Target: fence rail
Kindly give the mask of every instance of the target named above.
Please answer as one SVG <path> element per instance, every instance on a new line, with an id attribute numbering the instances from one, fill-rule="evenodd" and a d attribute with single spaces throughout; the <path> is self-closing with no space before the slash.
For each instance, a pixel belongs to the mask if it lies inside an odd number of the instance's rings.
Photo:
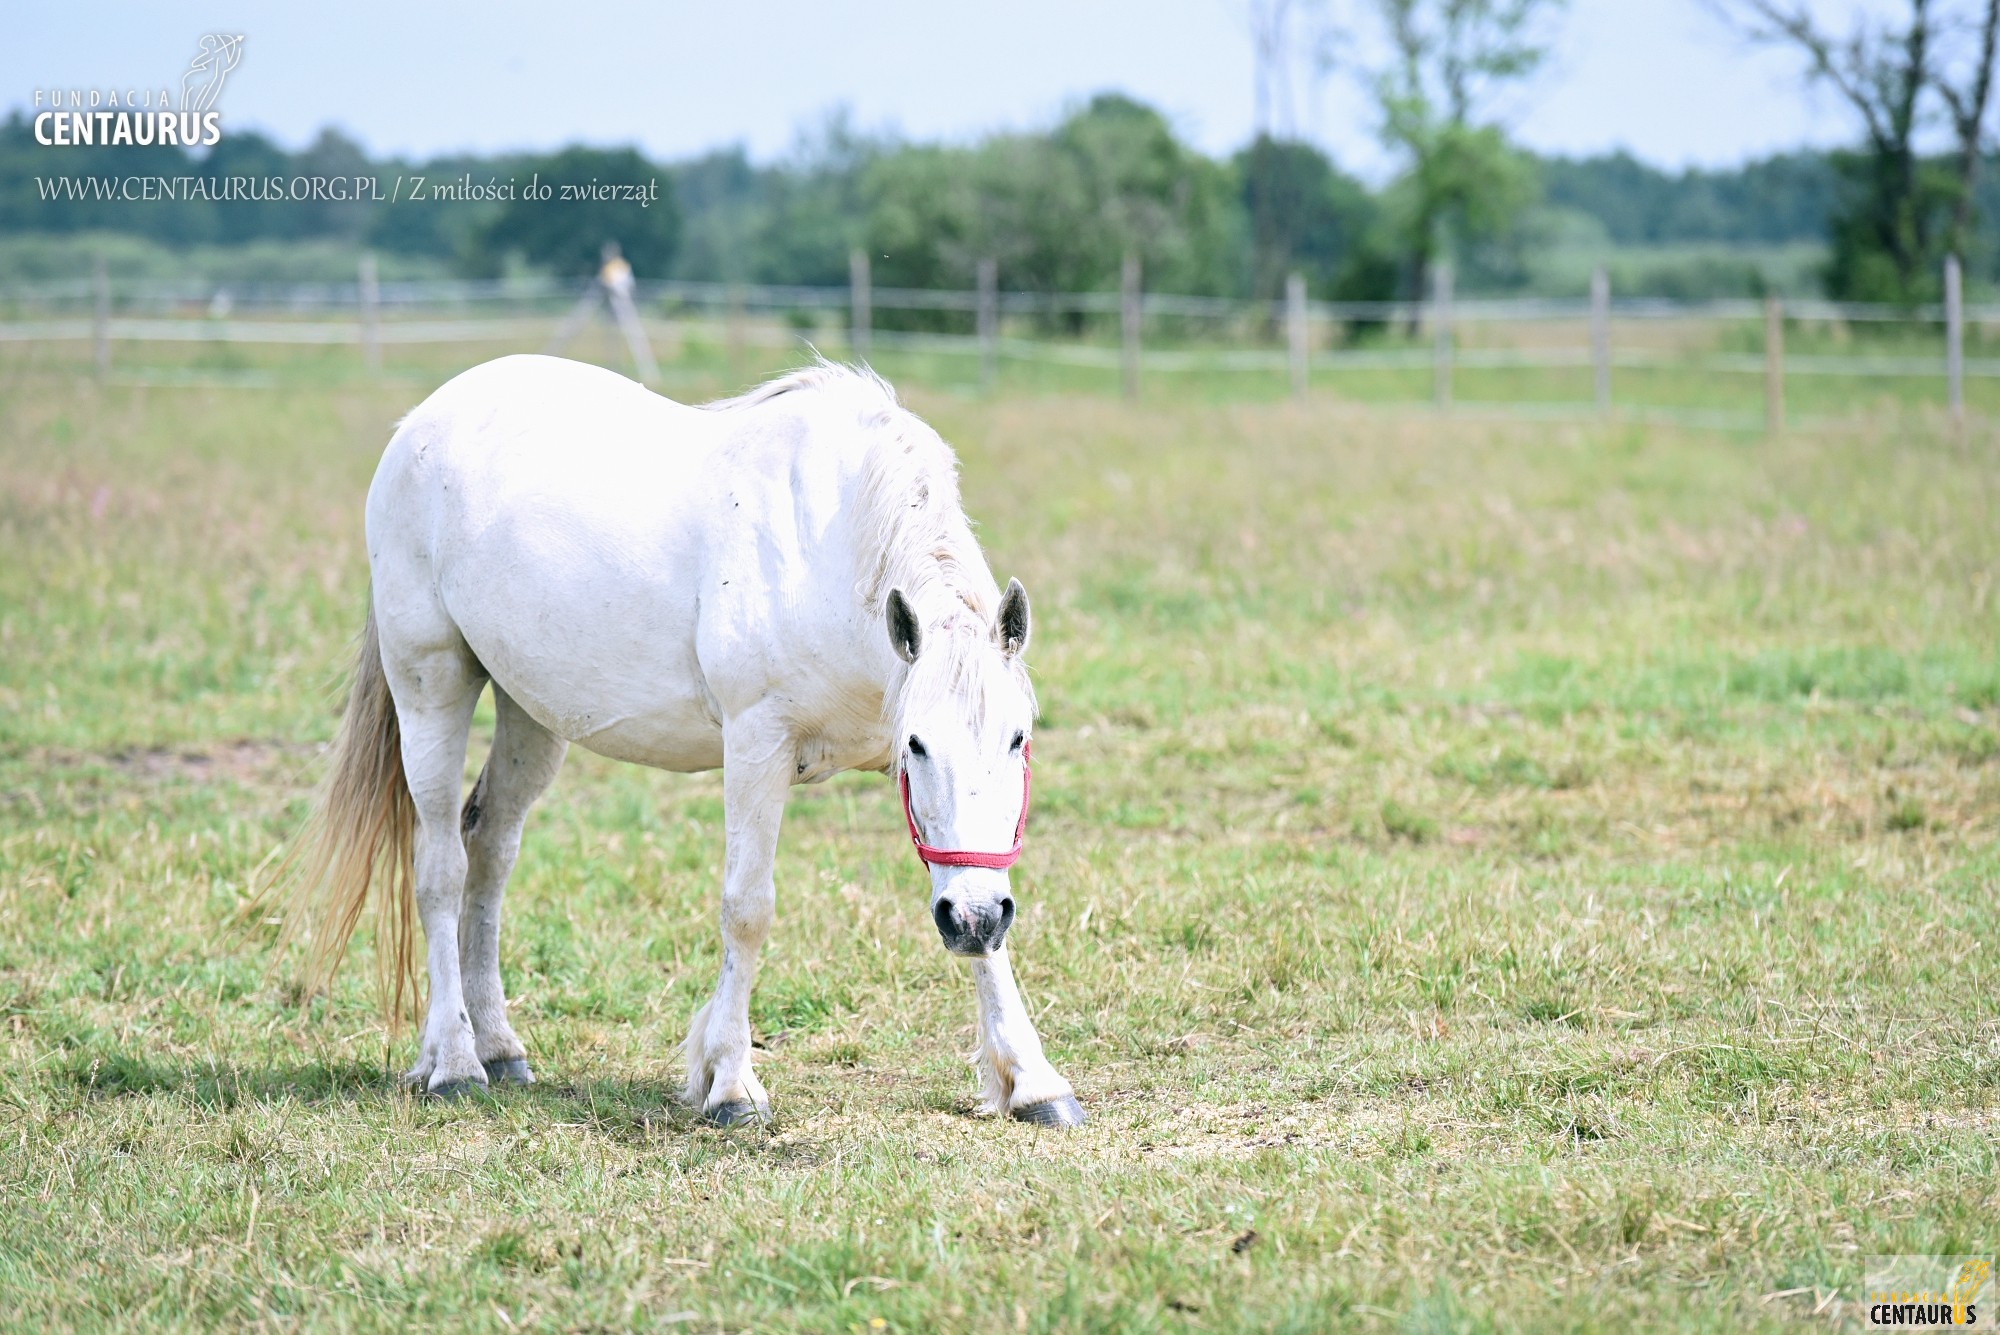
<path id="1" fill-rule="evenodd" d="M 366 290 L 361 282 L 278 283 L 186 280 L 121 280 L 113 294 L 118 310 L 178 310 L 222 304 L 228 308 L 301 314 L 360 311 Z M 721 312 L 735 304 L 753 312 L 849 311 L 854 303 L 852 287 L 641 279 L 633 295 L 642 306 L 699 308 Z M 567 304 L 585 290 L 589 280 L 514 278 L 487 280 L 428 279 L 378 282 L 374 303 L 383 310 L 501 304 Z M 1782 297 L 1780 307 L 1789 321 L 1859 324 L 1945 325 L 1947 303 L 1900 305 Z M 1749 321 L 1763 319 L 1765 302 L 1752 299 L 1689 300 L 1613 296 L 1607 306 L 1621 320 Z M 1593 312 L 1592 298 L 1468 298 L 1460 294 L 1453 302 L 1453 320 L 1460 323 L 1586 320 Z M 1281 320 L 1289 313 L 1286 298 L 1267 300 L 1145 292 L 1139 297 L 1143 316 Z M 1120 314 L 1121 291 L 1055 292 L 1003 291 L 993 294 L 1004 315 Z M 1428 321 L 1433 301 L 1339 301 L 1308 299 L 1304 308 L 1314 322 L 1399 324 Z M 92 278 L 0 284 L 0 309 L 86 309 L 96 296 Z M 977 313 L 983 295 L 978 290 L 869 288 L 874 310 Z M 2000 325 L 2000 302 L 1964 306 L 1963 319 L 1970 325 Z"/>
<path id="2" fill-rule="evenodd" d="M 2000 357 L 1967 357 L 1966 332 L 2000 332 L 2000 303 L 1966 305 L 1956 260 L 1944 272 L 1945 301 L 1932 305 L 1896 306 L 1797 299 L 1680 301 L 1616 297 L 1601 269 L 1583 299 L 1455 297 L 1449 265 L 1438 266 L 1429 300 L 1373 302 L 1313 300 L 1296 273 L 1276 301 L 1144 291 L 1138 258 L 1127 257 L 1118 290 L 1077 292 L 1002 291 L 991 260 L 978 266 L 979 284 L 969 291 L 875 287 L 865 255 L 856 252 L 845 287 L 625 279 L 610 299 L 635 316 L 624 328 L 637 365 L 651 372 L 650 339 L 673 337 L 698 322 L 720 325 L 729 346 L 792 344 L 829 315 L 855 357 L 876 349 L 976 357 L 982 383 L 991 385 L 1001 360 L 1118 371 L 1125 394 L 1138 395 L 1143 373 L 1254 371 L 1288 375 L 1293 393 L 1306 394 L 1315 373 L 1430 371 L 1433 404 L 1452 403 L 1454 370 L 1589 370 L 1595 409 L 1614 410 L 1613 372 L 1676 371 L 1764 378 L 1766 418 L 1774 430 L 1784 422 L 1784 382 L 1790 377 L 1945 381 L 1945 407 L 1961 416 L 1966 380 L 2000 380 Z M 286 283 L 183 280 L 110 283 L 101 263 L 87 279 L 0 285 L 0 345 L 91 341 L 99 371 L 109 370 L 114 344 L 359 345 L 370 369 L 379 368 L 382 348 L 428 344 L 540 344 L 566 309 L 556 338 L 568 337 L 608 279 L 378 280 L 372 257 L 365 257 L 353 282 Z M 1785 353 L 1786 330 L 1912 330 L 1926 350 Z M 1673 326 L 1755 326 L 1762 323 L 1762 346 L 1659 350 L 1642 331 Z M 1545 334 L 1496 345 L 1500 333 L 1570 324 L 1584 329 L 1577 344 L 1544 345 Z M 894 327 L 913 321 L 877 318 L 882 311 L 941 318 L 966 330 Z M 1408 346 L 1368 346 L 1355 330 L 1403 330 Z"/>

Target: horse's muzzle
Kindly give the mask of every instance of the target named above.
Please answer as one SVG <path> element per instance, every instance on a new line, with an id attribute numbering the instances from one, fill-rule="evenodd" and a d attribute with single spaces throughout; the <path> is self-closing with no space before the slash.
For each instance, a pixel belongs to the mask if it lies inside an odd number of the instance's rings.
<path id="1" fill-rule="evenodd" d="M 977 957 L 988 955 L 1000 949 L 1015 917 L 1015 904 L 1011 897 L 1003 895 L 995 901 L 976 902 L 944 896 L 937 899 L 933 906 L 932 915 L 946 949 L 955 954 Z"/>

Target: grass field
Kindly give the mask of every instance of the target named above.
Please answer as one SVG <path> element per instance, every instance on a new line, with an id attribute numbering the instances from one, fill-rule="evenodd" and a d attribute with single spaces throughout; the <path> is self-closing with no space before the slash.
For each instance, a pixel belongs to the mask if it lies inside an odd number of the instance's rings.
<path id="1" fill-rule="evenodd" d="M 254 873 L 302 817 L 366 598 L 359 504 L 386 433 L 421 390 L 348 381 L 264 389 L 102 387 L 27 352 L 0 364 L 0 1327 L 931 1330 L 1724 1329 L 1847 1320 L 1867 1253 L 1991 1253 L 2000 1242 L 2000 996 L 1992 981 L 2000 791 L 2000 450 L 1992 433 L 1902 412 L 1771 440 L 1660 428 L 1371 415 L 1330 405 L 909 393 L 962 453 L 965 493 L 999 575 L 1020 574 L 1036 599 L 1037 807 L 1017 881 L 1016 965 L 1051 1053 L 1093 1118 L 1067 1136 L 970 1117 L 973 1002 L 964 970 L 940 950 L 889 785 L 869 775 L 796 791 L 779 857 L 779 916 L 752 1011 L 777 1125 L 719 1133 L 674 1104 L 678 1041 L 715 978 L 719 784 L 575 756 L 528 830 L 502 955 L 539 1087 L 437 1106 L 396 1087 L 412 1042 L 381 1027 L 363 957 L 332 996 L 301 1003 L 261 924 L 238 925 Z"/>

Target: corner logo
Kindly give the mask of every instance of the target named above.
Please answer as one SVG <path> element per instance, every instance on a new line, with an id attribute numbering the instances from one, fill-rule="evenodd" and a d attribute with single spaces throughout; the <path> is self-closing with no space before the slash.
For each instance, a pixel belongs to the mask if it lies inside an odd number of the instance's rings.
<path id="1" fill-rule="evenodd" d="M 195 55 L 181 80 L 178 106 L 166 88 L 107 88 L 34 89 L 34 132 L 37 142 L 46 146 L 212 146 L 221 139 L 221 113 L 214 108 L 230 73 L 242 62 L 245 36 L 213 33 L 200 37 Z"/>
<path id="2" fill-rule="evenodd" d="M 212 108 L 223 87 L 228 74 L 240 63 L 244 39 L 243 35 L 206 34 L 200 40 L 197 52 L 187 72 L 183 75 L 180 108 L 184 112 L 207 112 Z"/>
<path id="3" fill-rule="evenodd" d="M 1992 1271 L 1992 1261 L 1981 1257 L 1898 1256 L 1869 1258 L 1865 1291 L 1867 1327 L 1877 1329 L 1967 1328 L 1981 1325 L 1977 1300 Z"/>

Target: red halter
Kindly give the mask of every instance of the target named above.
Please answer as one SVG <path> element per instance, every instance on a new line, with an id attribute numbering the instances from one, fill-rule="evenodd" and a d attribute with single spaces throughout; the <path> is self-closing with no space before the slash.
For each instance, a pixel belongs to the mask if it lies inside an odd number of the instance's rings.
<path id="1" fill-rule="evenodd" d="M 1011 849 L 1004 852 L 986 852 L 941 849 L 925 844 L 919 834 L 912 811 L 907 769 L 900 769 L 898 774 L 901 797 L 911 840 L 920 858 L 925 864 L 1005 870 L 1014 865 L 1022 851 L 1028 812 L 1031 781 L 1031 743 L 1023 742 L 1023 796 L 1021 812 Z"/>

